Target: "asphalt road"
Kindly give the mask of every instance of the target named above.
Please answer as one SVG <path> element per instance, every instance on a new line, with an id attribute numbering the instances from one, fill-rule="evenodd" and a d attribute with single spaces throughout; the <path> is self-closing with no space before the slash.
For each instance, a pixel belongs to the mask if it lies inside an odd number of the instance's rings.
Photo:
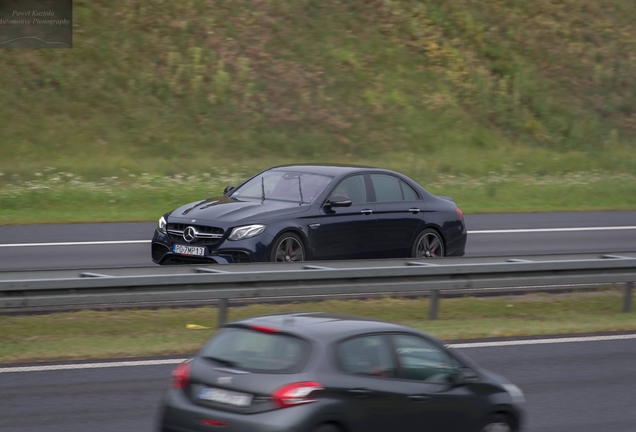
<path id="1" fill-rule="evenodd" d="M 636 371 L 634 367 L 636 356 L 636 339 L 626 340 L 523 345 L 463 349 L 463 352 L 485 367 L 508 378 L 524 391 L 527 402 L 527 420 L 525 432 L 633 432 L 636 428 Z M 53 371 L 0 373 L 0 429 L 4 432 L 118 432 L 123 431 L 148 432 L 153 430 L 159 401 L 173 365 L 128 367 Z"/>
<path id="2" fill-rule="evenodd" d="M 636 211 L 614 212 L 550 213 L 473 215 L 465 216 L 469 232 L 466 256 L 500 256 L 587 253 L 616 253 L 636 250 Z M 127 267 L 152 265 L 148 240 L 152 237 L 155 223 L 123 223 L 5 226 L 0 226 L 0 270 Z M 571 231 L 573 228 L 598 228 L 594 230 Z M 95 242 L 115 242 L 110 244 L 92 244 Z M 80 241 L 85 244 L 66 244 Z M 22 246 L 25 244 L 39 244 L 35 246 Z M 531 231 L 547 229 L 551 231 Z"/>

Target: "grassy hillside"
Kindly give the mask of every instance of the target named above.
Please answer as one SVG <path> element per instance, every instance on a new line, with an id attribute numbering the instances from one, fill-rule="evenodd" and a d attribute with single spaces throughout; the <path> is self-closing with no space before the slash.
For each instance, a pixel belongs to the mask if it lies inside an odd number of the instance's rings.
<path id="1" fill-rule="evenodd" d="M 219 176 L 232 177 L 274 164 L 295 161 L 327 161 L 371 164 L 400 169 L 436 192 L 458 195 L 470 211 L 498 211 L 636 207 L 636 7 L 626 0 L 346 0 L 76 0 L 73 50 L 1 50 L 0 116 L 0 223 L 16 222 L 30 206 L 34 220 L 64 220 L 70 212 L 84 207 L 90 219 L 146 218 L 160 209 L 146 207 L 164 198 L 165 189 L 143 188 L 142 176 L 171 184 L 181 172 L 203 179 L 183 194 L 174 193 L 159 205 L 164 211 L 174 202 L 218 191 Z M 139 212 L 126 216 L 137 204 Z"/>

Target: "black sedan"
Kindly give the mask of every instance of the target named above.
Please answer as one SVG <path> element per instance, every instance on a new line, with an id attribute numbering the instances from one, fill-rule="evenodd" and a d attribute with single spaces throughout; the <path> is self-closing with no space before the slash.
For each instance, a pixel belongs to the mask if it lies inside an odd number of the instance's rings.
<path id="1" fill-rule="evenodd" d="M 160 264 L 231 263 L 275 261 L 282 262 L 311 260 L 389 258 L 407 257 L 426 258 L 464 255 L 467 234 L 463 214 L 451 198 L 435 196 L 404 175 L 388 170 L 352 166 L 297 165 L 275 167 L 259 173 L 236 188 L 228 185 L 223 196 L 187 204 L 162 216 L 154 233 L 151 251 L 153 262 Z"/>
<path id="2" fill-rule="evenodd" d="M 172 382 L 163 397 L 159 423 L 161 432 L 207 431 L 220 427 L 226 432 L 384 432 L 388 431 L 411 432 L 511 432 L 520 430 L 523 414 L 524 393 L 506 379 L 481 368 L 455 350 L 447 349 L 438 341 L 409 327 L 359 318 L 317 313 L 304 313 L 253 318 L 225 325 L 201 350 L 194 358 L 181 364 L 174 370 Z"/>

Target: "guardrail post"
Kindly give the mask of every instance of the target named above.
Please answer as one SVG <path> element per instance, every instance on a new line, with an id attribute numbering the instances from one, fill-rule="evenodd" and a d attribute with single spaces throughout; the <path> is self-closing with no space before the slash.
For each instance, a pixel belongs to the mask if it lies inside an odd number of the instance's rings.
<path id="1" fill-rule="evenodd" d="M 623 308 L 623 312 L 627 313 L 631 312 L 632 294 L 634 282 L 626 282 L 625 284 L 624 301 Z"/>
<path id="2" fill-rule="evenodd" d="M 432 290 L 429 299 L 430 304 L 429 305 L 429 319 L 432 320 L 436 320 L 437 318 L 439 299 L 439 290 Z"/>
<path id="3" fill-rule="evenodd" d="M 221 327 L 227 320 L 228 299 L 227 298 L 223 298 L 218 301 L 217 305 L 218 311 L 218 327 Z"/>

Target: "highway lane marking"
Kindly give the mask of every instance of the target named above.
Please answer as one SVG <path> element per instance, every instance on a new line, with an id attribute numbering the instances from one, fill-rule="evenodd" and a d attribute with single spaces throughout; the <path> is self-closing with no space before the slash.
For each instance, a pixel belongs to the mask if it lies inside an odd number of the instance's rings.
<path id="1" fill-rule="evenodd" d="M 526 229 L 513 229 L 491 230 L 484 230 L 466 231 L 470 234 L 496 234 L 519 233 L 533 233 L 556 232 L 572 232 L 595 231 L 627 230 L 636 230 L 636 226 L 613 226 L 611 227 L 585 227 L 563 228 L 548 228 Z"/>
<path id="2" fill-rule="evenodd" d="M 32 372 L 65 370 L 94 369 L 143 366 L 172 365 L 181 363 L 188 358 L 177 358 L 175 359 L 131 361 L 71 364 L 36 366 L 12 367 L 0 368 L 0 373 L 9 373 Z M 611 341 L 636 339 L 636 334 L 596 336 L 525 340 L 500 341 L 469 343 L 446 344 L 447 347 L 457 349 L 510 346 L 527 345 L 553 344 L 583 342 Z"/>
<path id="3" fill-rule="evenodd" d="M 525 233 L 569 232 L 600 231 L 627 230 L 636 230 L 636 226 L 614 226 L 610 227 L 586 227 L 564 228 L 547 228 L 525 229 L 512 229 L 490 230 L 467 230 L 468 234 L 500 234 Z M 0 244 L 0 248 L 21 247 L 33 247 L 37 246 L 41 247 L 54 246 L 80 246 L 103 245 L 117 245 L 150 243 L 152 240 L 121 240 L 119 241 L 100 241 L 68 242 L 32 243 L 4 244 Z"/>
<path id="4" fill-rule="evenodd" d="M 19 247 L 42 246 L 66 246 L 99 245 L 108 245 L 131 244 L 137 244 L 150 243 L 152 240 L 127 240 L 125 241 L 99 241 L 77 242 L 65 242 L 43 243 L 32 243 L 10 244 L 0 244 L 0 248 L 5 247 Z"/>

